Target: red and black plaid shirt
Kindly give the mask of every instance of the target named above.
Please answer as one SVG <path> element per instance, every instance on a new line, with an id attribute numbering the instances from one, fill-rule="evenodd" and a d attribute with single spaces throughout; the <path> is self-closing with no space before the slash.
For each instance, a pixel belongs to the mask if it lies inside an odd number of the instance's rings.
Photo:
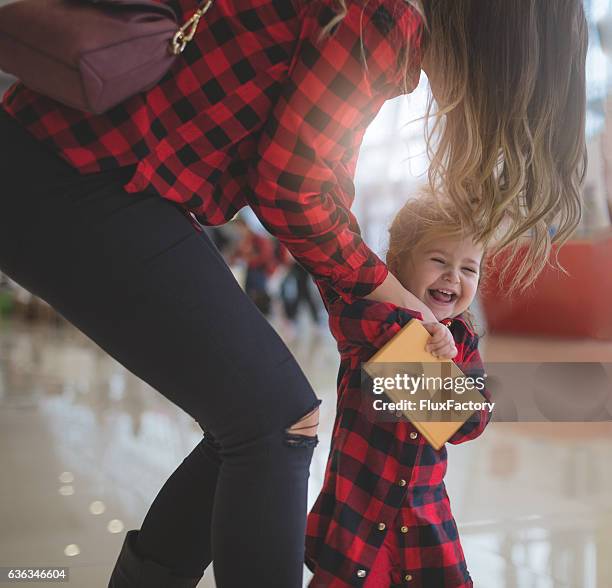
<path id="1" fill-rule="evenodd" d="M 421 319 L 421 314 L 389 304 L 362 299 L 348 305 L 340 299 L 328 306 L 330 327 L 338 343 L 341 359 L 338 381 L 337 413 L 322 490 L 308 516 L 306 544 L 306 565 L 315 574 L 308 588 L 346 588 L 363 586 L 387 534 L 392 532 L 399 551 L 399 567 L 392 572 L 393 585 L 420 588 L 455 588 L 472 586 L 444 482 L 447 464 L 447 449 L 435 450 L 407 420 L 395 421 L 382 420 L 366 410 L 361 387 L 361 365 L 414 318 Z M 465 374 L 473 377 L 484 376 L 484 370 L 478 350 L 478 337 L 460 315 L 442 322 L 449 326 L 458 350 L 455 362 Z M 457 444 L 479 437 L 490 420 L 491 412 L 485 410 L 475 412 L 448 441 Z M 490 394 L 485 389 L 482 395 L 490 401 Z"/>
<path id="2" fill-rule="evenodd" d="M 3 107 L 83 174 L 137 164 L 136 171 L 124 188 L 131 193 L 148 191 L 180 203 L 206 226 L 226 223 L 243 206 L 250 205 L 268 231 L 277 237 L 313 276 L 324 281 L 348 302 L 367 295 L 386 279 L 386 265 L 362 242 L 358 225 L 350 210 L 354 196 L 353 180 L 359 148 L 366 128 L 386 100 L 402 93 L 400 61 L 407 55 L 410 60 L 409 91 L 416 86 L 420 73 L 422 18 L 405 0 L 347 0 L 348 12 L 330 37 L 317 42 L 323 26 L 334 16 L 335 0 L 215 0 L 194 38 L 167 76 L 153 89 L 133 97 L 103 115 L 89 115 L 61 105 L 16 83 L 4 96 Z M 190 17 L 198 5 L 195 0 L 172 0 L 180 21 Z"/>

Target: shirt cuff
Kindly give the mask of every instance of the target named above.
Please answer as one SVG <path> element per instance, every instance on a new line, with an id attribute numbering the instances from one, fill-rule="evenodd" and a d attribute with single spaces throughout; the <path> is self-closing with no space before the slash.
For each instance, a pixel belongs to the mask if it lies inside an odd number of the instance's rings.
<path id="1" fill-rule="evenodd" d="M 376 289 L 379 285 L 383 283 L 389 272 L 388 268 L 384 262 L 372 252 L 361 265 L 353 269 L 345 269 L 347 266 L 339 266 L 333 270 L 330 285 L 345 302 L 349 304 L 361 298 L 365 297 Z"/>

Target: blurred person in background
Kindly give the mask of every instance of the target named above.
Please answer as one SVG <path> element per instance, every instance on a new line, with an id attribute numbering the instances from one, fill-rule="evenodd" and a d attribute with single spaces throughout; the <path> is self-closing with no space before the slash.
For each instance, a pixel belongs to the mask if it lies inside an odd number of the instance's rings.
<path id="1" fill-rule="evenodd" d="M 312 321 L 315 325 L 319 325 L 319 309 L 311 288 L 312 278 L 308 272 L 293 258 L 285 247 L 280 244 L 282 251 L 282 259 L 281 263 L 286 267 L 286 273 L 280 285 L 280 294 L 285 315 L 287 319 L 295 323 L 298 317 L 298 313 L 302 302 L 307 306 Z"/>
<path id="2" fill-rule="evenodd" d="M 257 233 L 250 229 L 245 220 L 238 217 L 233 223 L 238 231 L 238 241 L 227 258 L 230 265 L 242 260 L 246 265 L 246 276 L 244 286 L 245 291 L 258 308 L 265 316 L 269 316 L 271 311 L 271 300 L 267 286 L 268 280 L 277 268 L 277 261 L 273 242 L 269 237 Z"/>

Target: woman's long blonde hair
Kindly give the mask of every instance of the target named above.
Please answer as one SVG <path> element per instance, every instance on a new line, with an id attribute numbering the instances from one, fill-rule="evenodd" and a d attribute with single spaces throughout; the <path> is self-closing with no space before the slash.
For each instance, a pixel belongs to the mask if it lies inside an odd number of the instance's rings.
<path id="1" fill-rule="evenodd" d="M 426 22 L 421 51 L 427 54 L 428 67 L 437 77 L 436 104 L 430 94 L 425 118 L 426 140 L 430 163 L 428 178 L 433 191 L 442 190 L 453 202 L 463 223 L 482 241 L 496 243 L 496 252 L 510 252 L 506 268 L 513 267 L 512 283 L 522 290 L 532 283 L 547 263 L 553 243 L 564 244 L 579 224 L 582 210 L 580 188 L 586 171 L 585 118 L 586 103 L 585 66 L 588 32 L 581 0 L 422 0 L 409 1 Z M 331 34 L 347 12 L 347 0 L 336 0 L 337 14 L 324 29 Z M 556 266 L 562 269 L 555 255 Z"/>

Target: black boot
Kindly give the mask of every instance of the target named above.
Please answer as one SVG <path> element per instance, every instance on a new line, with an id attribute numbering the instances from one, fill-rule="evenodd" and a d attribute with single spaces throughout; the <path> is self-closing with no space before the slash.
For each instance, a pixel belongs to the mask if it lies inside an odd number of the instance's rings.
<path id="1" fill-rule="evenodd" d="M 136 542 L 139 530 L 131 530 L 127 533 L 109 582 L 108 588 L 195 588 L 202 577 L 190 578 L 174 575 L 170 569 L 148 559 L 141 557 L 135 549 Z"/>

